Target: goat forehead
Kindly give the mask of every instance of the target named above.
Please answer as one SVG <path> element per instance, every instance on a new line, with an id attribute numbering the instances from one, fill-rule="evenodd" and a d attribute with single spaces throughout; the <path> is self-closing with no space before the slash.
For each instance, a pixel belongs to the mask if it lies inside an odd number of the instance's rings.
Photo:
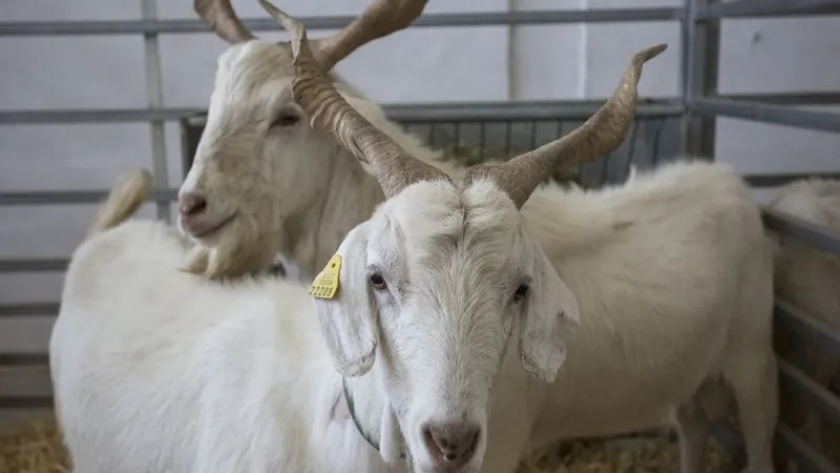
<path id="1" fill-rule="evenodd" d="M 259 40 L 254 40 L 232 47 L 221 56 L 219 60 L 216 89 L 224 90 L 230 94 L 261 89 L 263 86 L 283 80 L 291 81 L 294 75 L 291 51 L 287 45 L 270 43 Z"/>
<path id="2" fill-rule="evenodd" d="M 507 248 L 513 243 L 520 229 L 520 216 L 508 197 L 492 185 L 473 186 L 464 189 L 442 181 L 420 182 L 409 187 L 383 207 L 386 221 L 390 225 L 409 259 L 419 258 L 421 266 L 426 266 L 430 263 L 436 266 L 456 264 L 461 268 L 478 264 L 485 266 L 496 266 L 503 264 L 509 252 Z"/>

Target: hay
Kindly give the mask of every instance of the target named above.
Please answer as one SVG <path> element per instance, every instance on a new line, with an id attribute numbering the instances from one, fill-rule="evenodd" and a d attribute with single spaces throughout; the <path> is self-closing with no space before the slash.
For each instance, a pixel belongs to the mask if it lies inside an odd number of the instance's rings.
<path id="1" fill-rule="evenodd" d="M 563 442 L 534 452 L 532 461 L 523 461 L 518 473 L 680 473 L 679 445 L 666 434 L 662 435 L 625 437 L 609 439 L 592 439 Z M 707 444 L 706 473 L 729 473 L 737 471 L 727 452 L 717 441 L 710 439 Z"/>
<path id="2" fill-rule="evenodd" d="M 518 473 L 679 473 L 679 457 L 677 443 L 665 435 L 598 440 L 584 440 L 564 442 L 535 451 L 532 456 L 533 461 L 523 461 Z M 24 424 L 0 433 L 0 473 L 70 473 L 68 456 L 62 444 L 60 434 L 52 418 Z M 706 473 L 729 473 L 735 470 L 723 448 L 716 442 L 711 440 L 708 447 L 707 466 Z"/>
<path id="3" fill-rule="evenodd" d="M 31 421 L 26 424 L 15 426 L 0 433 L 0 473 L 66 473 L 70 472 L 68 455 L 62 443 L 60 434 L 54 420 L 48 419 Z"/>

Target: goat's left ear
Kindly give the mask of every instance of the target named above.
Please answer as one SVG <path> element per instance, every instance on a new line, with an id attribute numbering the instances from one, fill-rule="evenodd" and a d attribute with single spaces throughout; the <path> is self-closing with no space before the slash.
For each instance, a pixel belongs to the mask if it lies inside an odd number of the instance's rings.
<path id="1" fill-rule="evenodd" d="M 576 297 L 561 279 L 538 245 L 530 243 L 533 259 L 533 274 L 529 296 L 526 301 L 524 317 L 520 329 L 520 342 L 519 347 L 522 364 L 529 373 L 548 383 L 553 382 L 556 374 L 566 357 L 566 349 L 563 342 L 564 328 L 571 328 L 580 324 L 580 316 Z"/>
<path id="2" fill-rule="evenodd" d="M 314 295 L 315 307 L 322 335 L 331 354 L 335 368 L 343 376 L 351 377 L 365 374 L 373 365 L 377 343 L 376 332 L 376 309 L 372 303 L 365 273 L 367 237 L 369 226 L 366 222 L 350 231 L 336 252 L 341 258 L 337 271 L 339 282 L 338 289 L 331 299 Z M 332 260 L 324 271 L 329 272 Z M 316 277 L 315 283 L 320 280 Z"/>

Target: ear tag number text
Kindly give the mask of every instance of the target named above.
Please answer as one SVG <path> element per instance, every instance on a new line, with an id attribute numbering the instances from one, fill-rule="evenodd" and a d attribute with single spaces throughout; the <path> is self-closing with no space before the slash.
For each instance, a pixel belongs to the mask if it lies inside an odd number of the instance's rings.
<path id="1" fill-rule="evenodd" d="M 337 292 L 339 285 L 339 277 L 341 265 L 341 255 L 335 254 L 328 262 L 324 268 L 315 278 L 309 290 L 309 295 L 323 299 L 333 299 Z"/>

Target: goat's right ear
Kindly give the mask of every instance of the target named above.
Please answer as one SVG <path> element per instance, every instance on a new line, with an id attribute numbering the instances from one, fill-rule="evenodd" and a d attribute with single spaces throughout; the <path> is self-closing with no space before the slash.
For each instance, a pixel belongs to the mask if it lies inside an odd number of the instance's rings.
<path id="1" fill-rule="evenodd" d="M 377 343 L 375 320 L 375 309 L 366 277 L 366 249 L 369 227 L 366 222 L 351 230 L 335 253 L 340 259 L 333 258 L 315 280 L 311 292 L 315 301 L 315 308 L 322 334 L 333 359 L 334 366 L 341 375 L 348 377 L 364 375 L 373 365 Z M 321 281 L 329 286 L 329 281 L 320 279 L 324 275 L 335 275 L 336 271 L 339 283 L 337 291 L 330 298 L 329 290 L 318 295 L 317 287 Z"/>

